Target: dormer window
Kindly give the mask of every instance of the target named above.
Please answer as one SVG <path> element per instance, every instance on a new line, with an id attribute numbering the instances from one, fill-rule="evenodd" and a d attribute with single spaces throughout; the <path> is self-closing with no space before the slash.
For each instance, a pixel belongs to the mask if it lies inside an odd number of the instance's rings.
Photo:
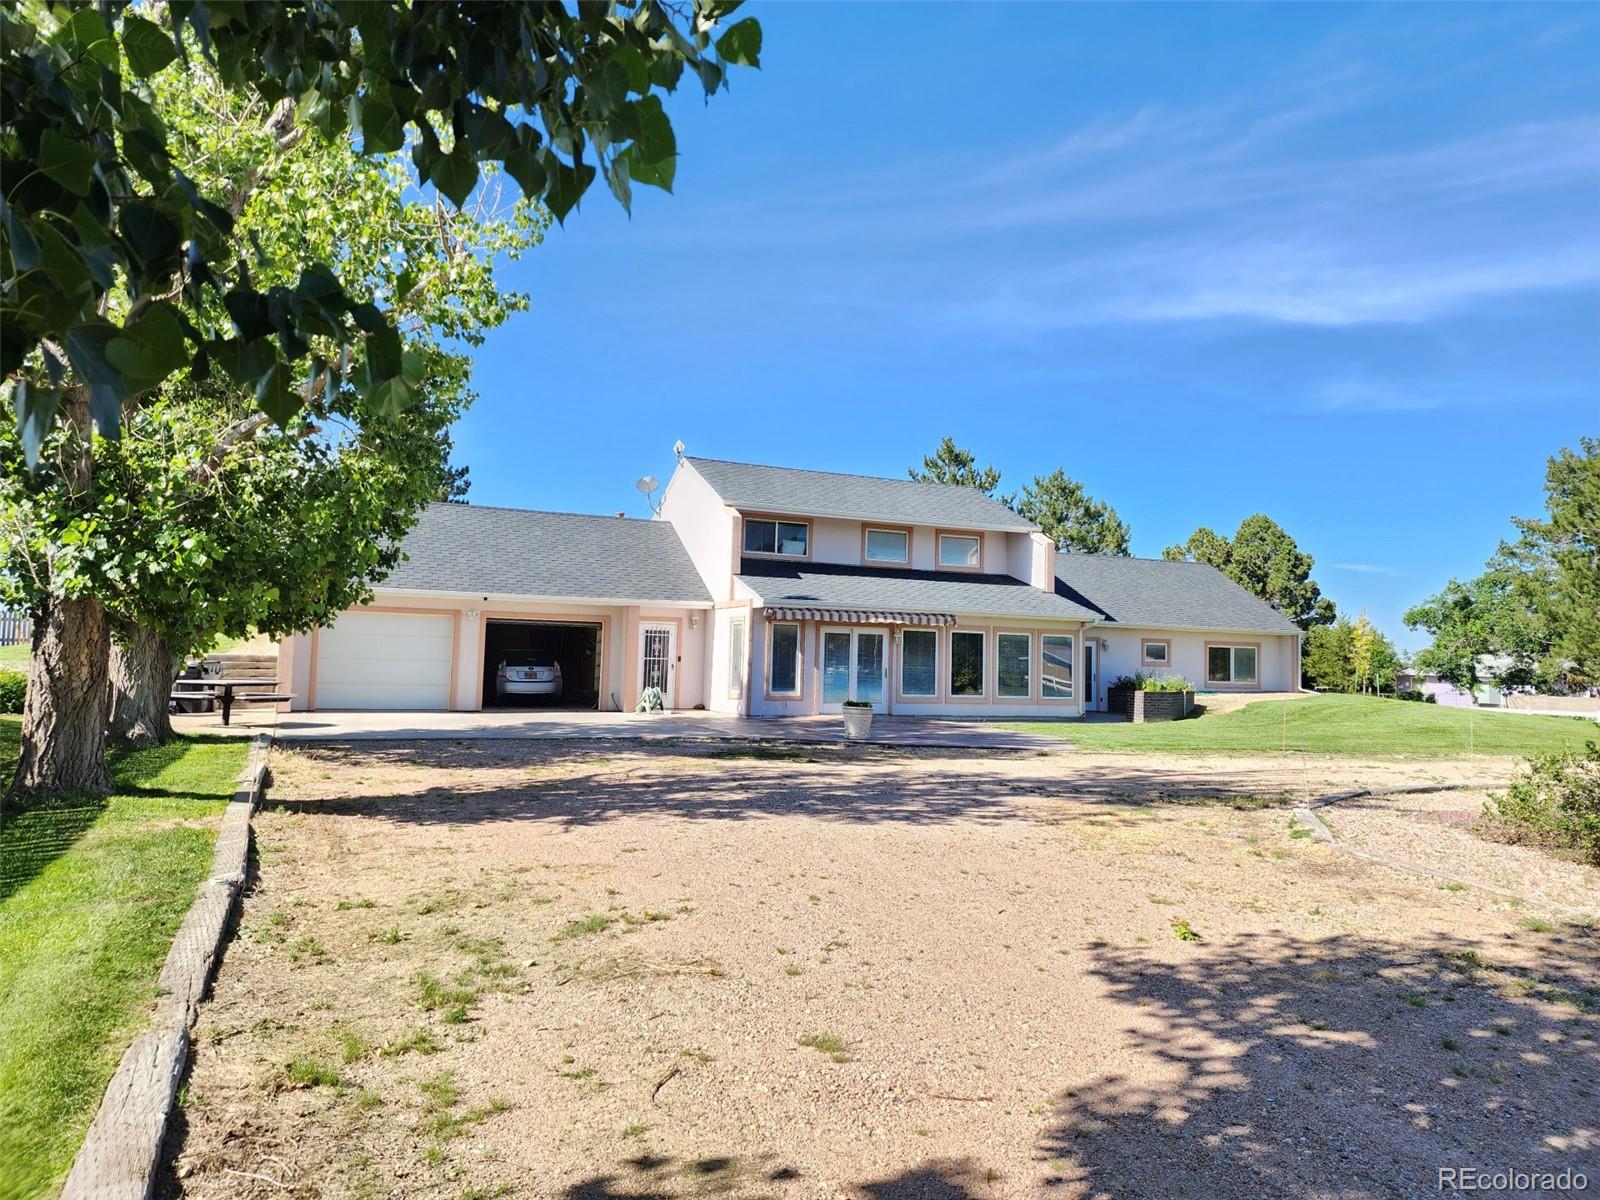
<path id="1" fill-rule="evenodd" d="M 804 523 L 783 521 L 772 519 L 748 519 L 744 521 L 744 535 L 743 548 L 745 553 L 803 558 L 808 556 L 808 542 L 809 526 Z"/>
<path id="2" fill-rule="evenodd" d="M 981 538 L 977 535 L 942 533 L 938 534 L 938 564 L 941 569 L 977 571 L 981 569 Z"/>
<path id="3" fill-rule="evenodd" d="M 905 565 L 909 564 L 909 531 L 903 529 L 876 527 L 866 527 L 864 533 L 864 558 L 867 563 Z"/>

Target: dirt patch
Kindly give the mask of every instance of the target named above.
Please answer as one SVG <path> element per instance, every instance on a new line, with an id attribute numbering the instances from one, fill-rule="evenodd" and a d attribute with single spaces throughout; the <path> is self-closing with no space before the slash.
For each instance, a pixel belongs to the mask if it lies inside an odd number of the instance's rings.
<path id="1" fill-rule="evenodd" d="M 1511 764 L 1366 764 L 1301 757 L 993 757 L 821 747 L 778 754 L 721 746 L 686 754 L 619 744 L 464 743 L 307 749 L 275 758 L 274 805 L 257 818 L 261 876 L 200 1022 L 169 1192 L 203 1196 L 1173 1196 L 1380 1196 L 1432 1192 L 1438 1165 L 1596 1168 L 1600 960 L 1593 934 L 1500 902 L 1345 858 L 1303 836 L 1286 804 L 1339 788 L 1464 779 Z"/>
<path id="2" fill-rule="evenodd" d="M 1535 909 L 1577 910 L 1600 918 L 1600 870 L 1532 847 L 1502 844 L 1482 838 L 1477 832 L 1490 791 L 1478 789 L 1351 799 L 1318 809 L 1316 814 L 1332 829 L 1343 846 L 1382 855 L 1513 893 L 1532 904 Z"/>

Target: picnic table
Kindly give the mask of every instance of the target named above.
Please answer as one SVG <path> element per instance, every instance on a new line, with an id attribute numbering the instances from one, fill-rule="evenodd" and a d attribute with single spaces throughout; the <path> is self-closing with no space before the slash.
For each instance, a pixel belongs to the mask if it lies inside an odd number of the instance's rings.
<path id="1" fill-rule="evenodd" d="M 218 699 L 221 705 L 222 723 L 226 727 L 230 721 L 232 705 L 237 701 L 267 701 L 276 702 L 293 699 L 292 694 L 277 692 L 278 679 L 253 677 L 202 677 L 176 680 L 174 687 L 198 689 L 194 691 L 173 691 L 173 699 Z M 251 688 L 264 690 L 235 695 L 236 689 Z"/>

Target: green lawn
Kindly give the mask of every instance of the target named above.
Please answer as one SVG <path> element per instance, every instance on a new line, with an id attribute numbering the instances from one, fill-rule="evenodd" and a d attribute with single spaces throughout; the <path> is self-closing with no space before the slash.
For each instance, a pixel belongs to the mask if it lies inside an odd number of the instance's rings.
<path id="1" fill-rule="evenodd" d="M 5 815 L 0 827 L 0 1199 L 9 1200 L 52 1192 L 69 1166 L 111 1074 L 128 1042 L 142 1026 L 170 940 L 207 872 L 220 815 L 248 750 L 244 740 L 182 739 L 168 746 L 116 756 L 112 764 L 120 793 L 108 799 Z M 0 767 L 7 779 L 16 750 L 18 721 L 0 717 Z"/>
<path id="2" fill-rule="evenodd" d="M 0 647 L 0 668 L 21 669 L 25 670 L 31 654 L 31 646 L 25 643 L 10 645 Z"/>
<path id="3" fill-rule="evenodd" d="M 1567 718 L 1495 714 L 1364 696 L 1323 695 L 1287 701 L 1260 701 L 1231 712 L 1166 723 L 1035 722 L 1012 724 L 1007 727 L 1060 737 L 1083 749 L 1129 751 L 1256 752 L 1282 750 L 1351 756 L 1400 755 L 1423 757 L 1455 757 L 1469 754 L 1522 755 L 1569 746 L 1580 747 L 1588 739 L 1600 740 L 1600 728 L 1595 722 Z"/>

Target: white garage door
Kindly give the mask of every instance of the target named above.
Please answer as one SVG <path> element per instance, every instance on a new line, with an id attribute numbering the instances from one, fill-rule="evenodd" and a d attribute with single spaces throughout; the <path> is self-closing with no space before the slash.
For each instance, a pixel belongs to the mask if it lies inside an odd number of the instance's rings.
<path id="1" fill-rule="evenodd" d="M 369 612 L 342 613 L 333 625 L 318 632 L 315 702 L 320 709 L 375 709 L 448 710 L 450 697 L 453 624 L 451 616 Z"/>

